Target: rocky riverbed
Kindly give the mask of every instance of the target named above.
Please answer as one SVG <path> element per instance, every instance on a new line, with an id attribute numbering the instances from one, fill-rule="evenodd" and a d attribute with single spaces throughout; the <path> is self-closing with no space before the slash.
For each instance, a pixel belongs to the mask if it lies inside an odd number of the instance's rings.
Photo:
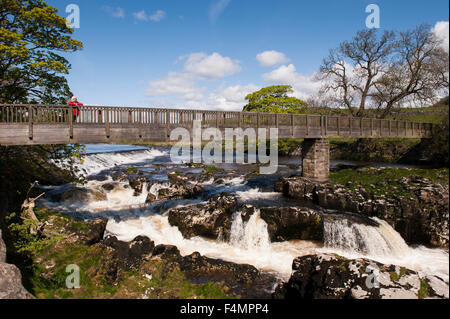
<path id="1" fill-rule="evenodd" d="M 34 261 L 29 289 L 37 297 L 168 298 L 252 297 L 265 298 L 448 298 L 448 224 L 442 224 L 448 211 L 448 184 L 407 173 L 408 180 L 397 179 L 394 186 L 403 188 L 398 192 L 381 193 L 363 185 L 340 183 L 339 178 L 320 184 L 300 178 L 299 160 L 294 158 L 282 159 L 277 174 L 260 176 L 256 165 L 219 164 L 212 166 L 201 164 L 171 164 L 167 150 L 161 148 L 121 153 L 101 153 L 88 155 L 82 167 L 87 173 L 88 184 L 41 187 L 47 194 L 38 203 L 37 215 L 43 225 L 37 240 L 48 249 L 30 252 Z M 68 290 L 63 287 L 61 277 L 67 263 L 80 265 L 84 278 L 80 290 Z M 380 268 L 380 286 L 374 290 L 363 286 L 369 264 Z M 385 281 L 386 273 L 393 277 L 390 282 Z"/>

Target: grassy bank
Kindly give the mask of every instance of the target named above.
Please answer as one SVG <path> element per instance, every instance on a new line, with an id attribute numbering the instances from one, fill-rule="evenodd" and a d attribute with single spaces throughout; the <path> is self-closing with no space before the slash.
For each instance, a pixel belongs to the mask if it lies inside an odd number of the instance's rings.
<path id="1" fill-rule="evenodd" d="M 60 214 L 56 211 L 40 208 L 35 210 L 37 218 L 42 222 L 46 222 L 52 225 L 45 230 L 45 236 L 30 235 L 28 231 L 29 225 L 18 223 L 16 216 L 12 215 L 9 227 L 10 232 L 14 238 L 14 249 L 23 256 L 21 266 L 25 287 L 38 298 L 140 298 L 148 298 L 152 299 L 167 298 L 229 298 L 233 296 L 223 284 L 210 282 L 199 284 L 191 283 L 178 268 L 168 270 L 163 260 L 152 260 L 144 262 L 139 268 L 121 272 L 116 280 L 111 279 L 111 273 L 115 262 L 105 249 L 98 245 L 88 245 L 77 239 L 89 231 L 85 223 Z M 80 288 L 74 289 L 66 289 L 66 279 L 70 272 L 66 272 L 66 267 L 73 264 L 79 266 L 80 272 Z"/>

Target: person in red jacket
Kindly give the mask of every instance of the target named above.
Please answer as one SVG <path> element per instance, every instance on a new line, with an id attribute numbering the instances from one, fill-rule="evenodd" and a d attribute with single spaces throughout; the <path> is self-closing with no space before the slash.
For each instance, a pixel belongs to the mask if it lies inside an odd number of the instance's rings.
<path id="1" fill-rule="evenodd" d="M 73 96 L 69 102 L 68 105 L 70 106 L 74 106 L 73 111 L 73 122 L 76 122 L 76 120 L 80 113 L 78 106 L 83 106 L 83 103 L 79 102 L 75 96 Z"/>

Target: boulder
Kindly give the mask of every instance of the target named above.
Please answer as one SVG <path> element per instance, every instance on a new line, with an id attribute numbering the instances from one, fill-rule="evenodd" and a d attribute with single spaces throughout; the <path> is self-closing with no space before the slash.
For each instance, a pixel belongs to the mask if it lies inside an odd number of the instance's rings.
<path id="1" fill-rule="evenodd" d="M 220 233 L 226 240 L 229 236 L 229 232 L 231 227 L 231 219 L 232 215 L 237 209 L 237 201 L 236 197 L 224 194 L 220 194 L 211 198 L 207 204 L 200 204 L 171 209 L 168 214 L 169 223 L 173 226 L 177 226 L 178 228 L 185 238 L 191 238 L 197 236 L 201 236 L 214 239 L 217 239 Z"/>
<path id="2" fill-rule="evenodd" d="M 279 285 L 273 294 L 273 298 L 278 299 L 407 299 L 430 298 L 449 298 L 448 286 L 441 278 L 434 276 L 423 276 L 416 272 L 399 266 L 382 264 L 368 259 L 348 259 L 334 254 L 322 254 L 299 257 L 293 260 L 293 272 L 288 282 Z"/>
<path id="3" fill-rule="evenodd" d="M 260 208 L 260 217 L 267 223 L 269 236 L 272 242 L 277 242 L 295 239 L 306 240 L 312 240 L 323 241 L 323 219 L 321 214 L 314 210 L 294 207 L 272 207 L 270 208 Z"/>
<path id="4" fill-rule="evenodd" d="M 2 238 L 2 232 L 0 228 L 0 262 L 6 262 L 6 246 Z"/>
<path id="5" fill-rule="evenodd" d="M 107 200 L 106 193 L 102 190 L 91 189 L 78 187 L 75 187 L 65 192 L 61 196 L 61 201 L 68 202 L 73 202 L 88 203 L 91 201 L 102 201 Z"/>
<path id="6" fill-rule="evenodd" d="M 18 268 L 14 265 L 0 262 L 0 299 L 34 299 L 34 296 L 29 293 L 22 285 L 22 277 L 20 272 Z"/>
<path id="7" fill-rule="evenodd" d="M 0 299 L 33 299 L 34 297 L 23 287 L 22 282 L 22 277 L 19 269 L 14 265 L 6 263 L 6 246 L 2 238 L 2 232 L 0 228 Z"/>
<path id="8" fill-rule="evenodd" d="M 117 266 L 122 270 L 127 271 L 133 269 L 138 269 L 142 261 L 145 256 L 151 256 L 155 247 L 154 242 L 147 237 L 143 236 L 139 236 L 134 239 L 130 242 L 126 242 L 120 241 L 114 236 L 107 236 L 101 243 L 101 245 L 112 248 L 114 253 L 113 255 L 116 260 Z"/>

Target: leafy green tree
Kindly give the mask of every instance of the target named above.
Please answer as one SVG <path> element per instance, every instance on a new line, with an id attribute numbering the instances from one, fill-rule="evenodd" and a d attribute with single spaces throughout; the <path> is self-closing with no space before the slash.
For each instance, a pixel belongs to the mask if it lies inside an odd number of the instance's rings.
<path id="1" fill-rule="evenodd" d="M 42 0 L 0 0 L 0 103 L 44 103 L 53 104 L 66 103 L 67 99 L 71 94 L 66 78 L 70 68 L 69 61 L 60 54 L 77 51 L 82 48 L 82 42 L 72 39 L 73 30 L 66 25 L 66 19 L 57 14 L 57 9 L 48 5 Z M 77 176 L 79 172 L 76 163 L 77 159 L 81 159 L 84 149 L 81 145 L 39 145 L 35 146 L 0 146 L 0 220 L 1 227 L 4 211 L 20 210 L 20 205 L 27 195 L 27 190 L 35 180 L 47 185 L 84 180 Z M 58 163 L 63 170 L 54 165 Z"/>
<path id="2" fill-rule="evenodd" d="M 71 94 L 65 75 L 67 75 L 71 66 L 61 53 L 72 52 L 82 49 L 82 43 L 72 38 L 73 30 L 67 26 L 65 18 L 57 14 L 57 9 L 48 5 L 42 0 L 1 0 L 0 13 L 0 102 L 5 103 L 64 103 Z"/>
<path id="3" fill-rule="evenodd" d="M 253 93 L 247 95 L 245 99 L 249 102 L 243 109 L 244 112 L 257 112 L 280 113 L 304 113 L 306 109 L 306 103 L 303 101 L 294 97 L 288 96 L 289 93 L 293 93 L 292 87 L 288 85 L 280 85 L 276 86 L 267 87 Z"/>

